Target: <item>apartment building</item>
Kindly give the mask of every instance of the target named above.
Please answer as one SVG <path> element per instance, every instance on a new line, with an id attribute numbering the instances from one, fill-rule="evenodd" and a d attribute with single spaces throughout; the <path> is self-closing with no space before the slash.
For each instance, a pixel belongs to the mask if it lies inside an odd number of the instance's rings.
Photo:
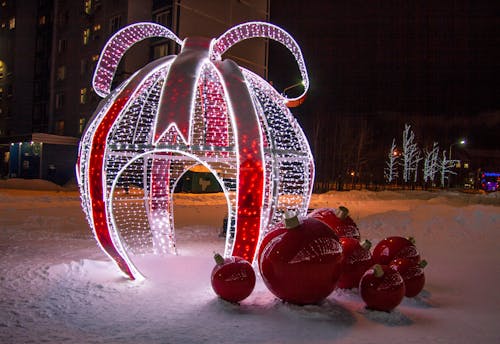
<path id="1" fill-rule="evenodd" d="M 55 5 L 55 40 L 53 68 L 55 72 L 49 120 L 49 131 L 59 135 L 80 136 L 88 120 L 100 99 L 91 88 L 91 80 L 100 52 L 108 38 L 122 27 L 133 22 L 150 21 L 162 24 L 172 29 L 181 39 L 190 36 L 201 36 L 216 37 L 233 25 L 250 20 L 268 20 L 268 0 L 247 2 L 234 0 L 205 1 L 199 0 L 183 1 L 135 0 L 82 0 L 80 9 L 76 6 L 74 1 L 58 0 Z M 177 49 L 172 42 L 164 39 L 152 39 L 135 45 L 126 55 L 116 74 L 115 84 L 119 83 L 148 62 L 159 57 L 177 53 Z M 228 57 L 264 76 L 267 71 L 267 43 L 263 40 L 256 40 L 245 46 L 235 48 Z"/>
<path id="2" fill-rule="evenodd" d="M 189 36 L 217 37 L 229 28 L 240 23 L 254 20 L 269 21 L 269 0 L 218 0 L 212 1 L 194 0 L 0 0 L 0 149 L 2 170 L 6 171 L 12 143 L 31 141 L 33 132 L 76 138 L 80 137 L 88 121 L 101 99 L 92 91 L 91 80 L 101 51 L 107 40 L 119 29 L 131 23 L 143 21 L 153 21 L 167 26 L 182 39 Z M 114 82 L 118 84 L 150 61 L 159 57 L 177 53 L 179 49 L 172 42 L 164 39 L 150 39 L 133 46 L 120 64 Z M 241 65 L 267 78 L 268 41 L 264 40 L 251 40 L 239 44 L 226 53 L 225 58 L 231 58 Z M 40 173 L 33 174 L 44 177 L 40 167 Z"/>

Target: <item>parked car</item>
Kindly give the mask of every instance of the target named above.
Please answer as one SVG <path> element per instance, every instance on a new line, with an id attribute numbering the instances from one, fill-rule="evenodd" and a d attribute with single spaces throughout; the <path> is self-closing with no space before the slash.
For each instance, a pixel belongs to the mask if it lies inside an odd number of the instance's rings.
<path id="1" fill-rule="evenodd" d="M 500 185 L 500 173 L 490 172 L 484 172 L 481 177 L 481 188 L 486 191 L 489 192 L 493 192 L 498 190 Z"/>

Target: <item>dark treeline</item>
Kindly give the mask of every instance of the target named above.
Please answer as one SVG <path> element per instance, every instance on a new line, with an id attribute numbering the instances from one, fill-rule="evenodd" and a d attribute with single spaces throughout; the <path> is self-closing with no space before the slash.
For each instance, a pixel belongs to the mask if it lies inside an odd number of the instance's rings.
<path id="1" fill-rule="evenodd" d="M 463 0 L 393 2 L 380 0 L 360 3 L 355 1 L 326 1 L 272 0 L 270 22 L 283 27 L 292 35 L 301 47 L 309 73 L 311 84 L 305 104 L 293 110 L 308 137 L 316 160 L 317 183 L 335 183 L 338 189 L 354 180 L 384 184 L 383 171 L 387 153 L 394 137 L 399 146 L 405 122 L 410 124 L 420 148 L 430 147 L 434 141 L 438 142 L 441 150 L 447 150 L 450 145 L 461 138 L 467 138 L 467 149 L 488 149 L 500 151 L 500 143 L 496 136 L 500 131 L 499 36 L 500 32 L 499 17 L 500 2 Z M 269 78 L 279 92 L 297 83 L 300 77 L 295 61 L 287 49 L 277 43 L 269 42 Z M 287 90 L 287 96 L 295 96 L 300 87 Z"/>
<path id="2" fill-rule="evenodd" d="M 481 128 L 491 128 L 500 122 L 500 113 L 487 113 L 470 118 L 430 115 L 391 113 L 366 113 L 358 114 L 330 113 L 326 110 L 313 112 L 312 115 L 301 115 L 301 111 L 298 107 L 294 111 L 308 138 L 315 159 L 316 169 L 316 191 L 325 191 L 329 189 L 342 190 L 346 188 L 351 188 L 351 184 L 366 185 L 385 185 L 383 174 L 393 137 L 396 139 L 397 148 L 401 149 L 403 132 L 405 123 L 410 124 L 415 134 L 415 140 L 421 150 L 432 147 L 433 142 L 438 142 L 440 149 L 448 151 L 450 144 L 461 138 L 467 138 L 469 142 L 467 147 L 454 146 L 455 150 L 465 150 L 480 147 L 487 147 L 489 141 L 493 140 L 494 130 L 485 130 L 480 137 L 475 136 L 469 137 L 463 128 L 467 128 L 472 132 L 481 132 Z"/>

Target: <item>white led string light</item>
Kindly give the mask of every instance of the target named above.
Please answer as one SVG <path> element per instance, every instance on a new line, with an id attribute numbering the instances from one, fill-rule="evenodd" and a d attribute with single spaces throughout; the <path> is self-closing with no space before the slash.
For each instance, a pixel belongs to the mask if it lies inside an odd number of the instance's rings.
<path id="1" fill-rule="evenodd" d="M 110 39 L 101 55 L 94 77 L 94 86 L 99 95 L 108 97 L 100 105 L 82 137 L 79 150 L 79 164 L 77 168 L 83 209 L 101 247 L 118 265 L 125 274 L 134 279 L 143 277 L 133 263 L 136 254 L 163 254 L 176 252 L 173 207 L 173 195 L 180 178 L 193 166 L 202 165 L 211 172 L 222 187 L 227 202 L 228 218 L 225 252 L 226 256 L 233 254 L 242 243 L 238 241 L 238 206 L 242 196 L 240 164 L 245 161 L 239 158 L 246 148 L 239 145 L 241 114 L 235 112 L 234 102 L 240 99 L 230 99 L 225 79 L 232 68 L 226 69 L 220 56 L 234 44 L 248 38 L 263 37 L 274 39 L 285 45 L 296 58 L 306 91 L 308 87 L 307 71 L 298 45 L 285 31 L 269 23 L 255 22 L 240 25 L 228 31 L 217 40 L 207 41 L 205 50 L 194 51 L 195 77 L 182 87 L 190 87 L 190 97 L 177 99 L 178 107 L 188 109 L 189 113 L 178 113 L 190 123 L 159 120 L 166 112 L 175 113 L 166 94 L 177 94 L 171 81 L 173 65 L 179 74 L 192 63 L 182 54 L 159 59 L 142 68 L 113 92 L 109 90 L 115 69 L 126 50 L 135 43 L 148 37 L 158 36 L 171 38 L 180 43 L 179 39 L 167 29 L 158 24 L 144 23 L 133 24 L 121 30 Z M 314 175 L 314 164 L 308 143 L 302 130 L 287 107 L 290 102 L 256 74 L 241 68 L 247 92 L 253 105 L 248 114 L 254 113 L 253 122 L 260 136 L 252 139 L 260 145 L 254 148 L 256 158 L 262 157 L 263 184 L 262 200 L 256 200 L 261 210 L 257 237 L 251 240 L 260 241 L 270 224 L 280 221 L 284 212 L 290 209 L 305 215 L 309 203 Z M 91 159 L 95 162 L 103 161 L 101 169 L 90 163 Z M 183 42 L 183 49 L 188 49 L 189 39 Z M 102 194 L 102 204 L 95 197 Z M 252 119 L 248 117 L 242 122 L 251 123 Z M 185 137 L 180 128 L 187 129 Z M 251 258 L 255 252 L 249 250 Z"/>
<path id="2" fill-rule="evenodd" d="M 125 27 L 115 33 L 108 41 L 104 47 L 97 64 L 93 79 L 93 87 L 96 93 L 102 97 L 106 97 L 110 92 L 111 83 L 114 77 L 116 70 L 121 59 L 125 53 L 131 46 L 144 39 L 154 37 L 162 37 L 174 40 L 177 44 L 182 45 L 182 41 L 171 31 L 167 28 L 159 24 L 146 22 L 144 23 L 136 23 Z"/>
<path id="3" fill-rule="evenodd" d="M 299 46 L 292 36 L 278 26 L 269 23 L 261 22 L 250 22 L 241 24 L 231 28 L 220 36 L 215 42 L 212 47 L 211 55 L 213 60 L 220 60 L 222 55 L 231 47 L 239 42 L 247 39 L 256 37 L 265 38 L 269 38 L 282 44 L 293 54 L 297 62 L 302 79 L 302 83 L 304 90 L 298 97 L 292 98 L 285 98 L 286 103 L 300 102 L 305 96 L 309 87 L 309 79 L 304 59 Z"/>

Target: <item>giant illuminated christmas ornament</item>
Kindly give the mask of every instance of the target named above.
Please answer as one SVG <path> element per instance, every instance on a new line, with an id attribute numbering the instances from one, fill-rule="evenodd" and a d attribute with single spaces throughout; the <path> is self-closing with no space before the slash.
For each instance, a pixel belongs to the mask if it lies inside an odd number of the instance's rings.
<path id="1" fill-rule="evenodd" d="M 99 59 L 93 79 L 93 87 L 102 100 L 81 139 L 77 172 L 83 208 L 98 242 L 106 254 L 115 261 L 123 272 L 132 279 L 144 278 L 133 260 L 139 255 L 176 253 L 173 206 L 173 194 L 178 182 L 187 170 L 201 164 L 214 174 L 227 200 L 228 214 L 225 256 L 240 256 L 252 263 L 259 243 L 268 226 L 281 220 L 284 212 L 291 210 L 305 216 L 311 193 L 314 174 L 314 164 L 308 143 L 300 127 L 287 107 L 301 103 L 308 88 L 309 81 L 301 51 L 292 37 L 277 26 L 261 22 L 250 22 L 233 27 L 217 39 L 187 38 L 182 41 L 166 28 L 155 23 L 138 23 L 123 28 L 107 42 Z M 256 37 L 269 38 L 281 43 L 291 51 L 298 64 L 305 91 L 297 98 L 289 99 L 281 95 L 262 78 L 231 61 L 220 58 L 230 47 L 243 40 Z M 136 43 L 150 37 L 170 38 L 182 47 L 178 56 L 166 56 L 149 63 L 111 91 L 111 84 L 120 60 L 128 49 Z"/>

